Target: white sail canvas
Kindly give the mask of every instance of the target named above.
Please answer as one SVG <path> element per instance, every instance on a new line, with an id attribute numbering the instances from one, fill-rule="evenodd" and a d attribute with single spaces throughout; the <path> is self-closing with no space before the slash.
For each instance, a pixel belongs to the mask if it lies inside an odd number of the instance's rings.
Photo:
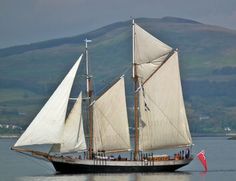
<path id="1" fill-rule="evenodd" d="M 61 83 L 37 115 L 32 122 L 18 140 L 14 146 L 16 147 L 19 146 L 39 144 L 50 144 L 61 143 L 61 138 L 64 128 L 65 119 L 66 113 L 69 97 L 74 79 L 81 60 L 82 58 L 82 54 Z"/>
<path id="2" fill-rule="evenodd" d="M 78 98 L 71 111 L 66 120 L 66 121 L 63 133 L 62 139 L 59 152 L 73 152 L 77 151 L 86 150 L 86 143 L 84 133 L 83 123 L 82 114 L 82 92 L 81 92 Z"/>
<path id="3" fill-rule="evenodd" d="M 134 24 L 134 63 L 136 64 L 137 68 L 137 75 L 142 81 L 143 82 L 150 76 L 152 72 L 158 68 L 161 63 L 165 60 L 168 55 L 172 50 L 172 48 L 159 40 L 146 31 L 136 24 Z"/>
<path id="4" fill-rule="evenodd" d="M 96 101 L 93 106 L 93 118 L 94 124 L 93 126 L 94 148 L 93 148 L 95 152 L 99 150 L 112 151 L 122 151 L 130 149 L 130 139 L 127 112 L 126 102 L 125 95 L 125 90 L 124 79 L 123 77 L 116 83 L 99 98 Z"/>
<path id="5" fill-rule="evenodd" d="M 139 92 L 140 104 L 140 117 L 141 124 L 140 131 L 140 150 L 151 150 L 167 148 L 171 148 L 191 145 L 192 142 L 187 120 L 183 98 L 180 78 L 178 58 L 178 54 L 176 51 L 163 66 L 143 85 L 141 91 Z"/>

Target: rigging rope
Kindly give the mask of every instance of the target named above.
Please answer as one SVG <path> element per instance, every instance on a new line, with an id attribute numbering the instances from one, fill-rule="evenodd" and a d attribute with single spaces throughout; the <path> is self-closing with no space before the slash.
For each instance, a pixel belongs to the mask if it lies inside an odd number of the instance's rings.
<path id="1" fill-rule="evenodd" d="M 23 157 L 33 162 L 37 163 L 37 165 L 39 165 L 43 168 L 47 170 L 50 170 L 55 172 L 55 170 L 51 167 L 49 167 L 49 164 L 47 167 L 38 160 L 36 159 L 40 159 L 46 161 L 45 159 L 41 158 L 35 158 L 33 155 L 22 152 L 18 152 L 21 153 Z"/>
<path id="2" fill-rule="evenodd" d="M 99 82 L 101 82 L 107 85 L 107 86 L 103 86 L 103 87 L 96 91 L 95 81 L 93 81 L 94 95 L 95 97 L 103 93 L 105 89 L 106 91 L 107 87 L 111 87 L 109 86 L 112 85 L 114 81 L 110 81 L 113 80 L 115 80 L 116 81 L 118 76 L 119 78 L 122 75 L 126 75 L 127 73 L 132 67 L 131 65 L 127 65 L 123 67 L 123 71 L 120 71 L 124 73 L 120 73 L 116 75 L 105 79 L 104 77 L 104 79 Z"/>

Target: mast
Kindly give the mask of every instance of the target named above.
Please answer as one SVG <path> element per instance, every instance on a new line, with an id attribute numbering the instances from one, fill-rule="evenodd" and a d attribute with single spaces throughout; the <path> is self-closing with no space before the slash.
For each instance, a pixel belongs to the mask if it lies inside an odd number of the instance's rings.
<path id="1" fill-rule="evenodd" d="M 93 145 L 93 113 L 92 106 L 89 105 L 91 105 L 93 92 L 92 87 L 92 79 L 91 81 L 92 76 L 90 74 L 89 64 L 88 53 L 88 43 L 92 42 L 92 40 L 88 40 L 86 37 L 85 41 L 86 55 L 86 87 L 88 102 L 88 112 L 89 128 L 89 159 L 92 159 Z"/>
<path id="2" fill-rule="evenodd" d="M 90 86 L 90 82 L 91 78 L 89 70 L 89 66 L 88 53 L 88 43 L 92 42 L 92 40 L 88 40 L 87 38 L 83 41 L 85 41 L 86 55 L 86 83 L 87 87 L 86 92 L 87 90 L 87 95 L 89 98 Z"/>
<path id="3" fill-rule="evenodd" d="M 135 61 L 135 29 L 134 18 L 132 21 L 132 50 L 133 66 L 133 70 L 134 88 L 134 117 L 135 135 L 135 145 L 134 156 L 134 160 L 138 160 L 139 146 L 139 120 L 138 103 L 138 91 L 136 91 L 138 88 L 138 82 L 137 69 Z"/>

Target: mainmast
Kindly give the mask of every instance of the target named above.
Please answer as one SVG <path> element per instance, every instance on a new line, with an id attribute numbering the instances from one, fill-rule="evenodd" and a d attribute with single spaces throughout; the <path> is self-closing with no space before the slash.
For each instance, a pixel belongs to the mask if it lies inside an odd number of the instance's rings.
<path id="1" fill-rule="evenodd" d="M 132 25 L 132 50 L 133 66 L 133 70 L 134 88 L 134 117 L 135 135 L 135 145 L 134 156 L 134 160 L 138 160 L 139 146 L 139 120 L 138 103 L 138 92 L 137 90 L 139 86 L 137 73 L 137 69 L 135 61 L 135 28 L 134 20 L 133 18 Z"/>
<path id="2" fill-rule="evenodd" d="M 89 129 L 89 159 L 92 159 L 93 145 L 93 112 L 91 104 L 92 102 L 93 89 L 92 88 L 92 76 L 90 74 L 89 64 L 88 53 L 88 43 L 92 42 L 92 40 L 88 40 L 86 37 L 85 41 L 85 45 L 86 51 L 85 49 L 86 59 L 86 89 L 88 101 L 88 111 Z"/>

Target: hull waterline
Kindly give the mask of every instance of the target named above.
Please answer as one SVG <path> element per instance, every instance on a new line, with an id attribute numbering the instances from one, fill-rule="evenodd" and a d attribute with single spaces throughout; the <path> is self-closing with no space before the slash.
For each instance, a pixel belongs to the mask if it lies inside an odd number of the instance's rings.
<path id="1" fill-rule="evenodd" d="M 97 163 L 93 160 L 86 160 L 71 162 L 72 161 L 58 160 L 50 160 L 57 172 L 62 173 L 122 173 L 143 172 L 172 172 L 188 164 L 192 161 L 192 157 L 191 159 L 179 160 L 161 161 L 153 162 L 133 161 L 111 161 L 97 162 Z"/>

